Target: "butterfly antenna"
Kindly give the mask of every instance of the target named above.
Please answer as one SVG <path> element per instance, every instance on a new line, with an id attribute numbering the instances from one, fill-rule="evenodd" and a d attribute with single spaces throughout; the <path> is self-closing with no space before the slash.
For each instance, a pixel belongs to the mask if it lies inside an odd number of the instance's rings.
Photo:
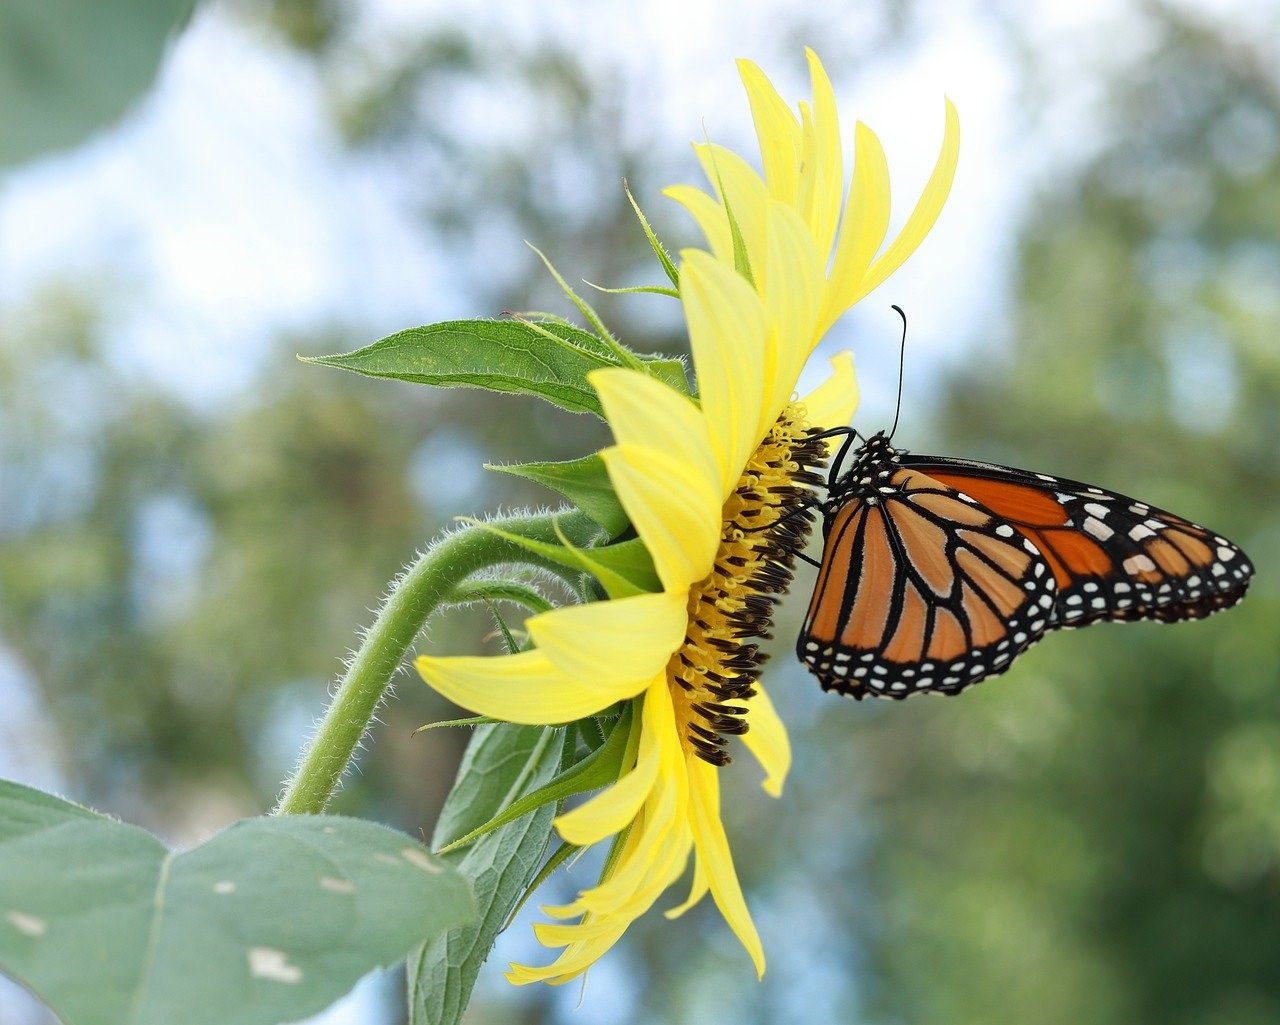
<path id="1" fill-rule="evenodd" d="M 891 308 L 901 317 L 903 324 L 900 352 L 900 358 L 898 388 L 897 399 L 893 424 L 889 433 L 889 440 L 892 440 L 898 424 L 900 412 L 903 386 L 903 378 L 905 351 L 905 345 L 907 329 L 907 320 L 905 312 L 895 303 Z"/>

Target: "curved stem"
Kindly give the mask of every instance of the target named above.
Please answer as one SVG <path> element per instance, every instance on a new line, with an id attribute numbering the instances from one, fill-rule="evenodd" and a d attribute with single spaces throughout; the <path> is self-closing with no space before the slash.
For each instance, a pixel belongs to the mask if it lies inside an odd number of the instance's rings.
<path id="1" fill-rule="evenodd" d="M 301 755 L 296 770 L 286 784 L 274 814 L 314 814 L 324 812 L 371 723 L 392 678 L 428 617 L 447 600 L 455 585 L 481 569 L 498 563 L 537 561 L 529 551 L 473 525 L 450 534 L 419 555 L 411 567 L 394 582 L 383 605 L 350 664 L 314 734 Z M 600 529 L 579 511 L 564 514 L 514 517 L 501 521 L 504 530 L 551 543 L 557 540 L 553 519 L 575 544 L 586 544 Z M 562 567 L 547 566 L 563 574 Z"/>

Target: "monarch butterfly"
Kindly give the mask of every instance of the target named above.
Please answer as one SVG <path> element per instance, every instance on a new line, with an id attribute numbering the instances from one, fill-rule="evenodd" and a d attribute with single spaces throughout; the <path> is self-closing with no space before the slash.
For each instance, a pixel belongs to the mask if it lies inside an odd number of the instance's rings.
<path id="1" fill-rule="evenodd" d="M 841 468 L 857 434 L 845 428 L 846 438 L 829 471 L 826 500 L 822 501 L 824 548 L 814 592 L 797 644 L 797 654 L 826 689 L 854 697 L 904 698 L 916 692 L 954 693 L 1002 671 L 1049 630 L 1080 627 L 1107 620 L 1179 621 L 1202 618 L 1241 601 L 1254 570 L 1242 551 L 1224 537 L 1154 506 L 1095 486 L 1044 474 L 959 458 L 916 455 L 891 447 L 892 429 L 863 440 L 846 472 Z"/>

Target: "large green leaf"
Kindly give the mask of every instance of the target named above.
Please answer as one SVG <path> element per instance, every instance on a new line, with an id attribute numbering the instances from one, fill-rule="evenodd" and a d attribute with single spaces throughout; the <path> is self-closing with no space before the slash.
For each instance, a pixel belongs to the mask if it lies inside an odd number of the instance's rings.
<path id="1" fill-rule="evenodd" d="M 481 838 L 472 845 L 446 859 L 471 881 L 479 910 L 479 921 L 459 928 L 427 944 L 409 960 L 409 1010 L 412 1025 L 457 1025 L 466 1007 L 481 965 L 487 958 L 500 929 L 533 878 L 546 851 L 557 806 L 549 803 Z M 483 825 L 514 801 L 548 783 L 561 769 L 564 729 L 497 724 L 478 728 L 468 748 L 456 780 L 436 826 L 432 845 L 438 847 Z"/>
<path id="2" fill-rule="evenodd" d="M 170 40 L 188 20 L 195 0 L 104 0 L 75 4 L 45 0 L 5 0 L 0 5 L 0 166 L 19 163 L 48 152 L 75 144 L 114 121 L 151 86 Z"/>
<path id="3" fill-rule="evenodd" d="M 440 386 L 459 386 L 535 395 L 569 411 L 602 414 L 597 395 L 586 378 L 592 370 L 619 365 L 610 348 L 597 337 L 570 325 L 551 321 L 539 322 L 479 319 L 445 322 L 402 331 L 348 354 L 302 358 L 306 361 L 340 368 L 369 376 Z"/>
<path id="4" fill-rule="evenodd" d="M 151 834 L 41 792 L 0 781 L 0 966 L 46 1002 L 66 1025 L 271 1025 L 315 1014 L 346 992 L 370 969 L 396 963 L 415 946 L 472 917 L 474 910 L 466 881 L 411 838 L 370 822 L 327 816 L 258 818 L 235 823 L 192 851 L 173 853 Z"/>

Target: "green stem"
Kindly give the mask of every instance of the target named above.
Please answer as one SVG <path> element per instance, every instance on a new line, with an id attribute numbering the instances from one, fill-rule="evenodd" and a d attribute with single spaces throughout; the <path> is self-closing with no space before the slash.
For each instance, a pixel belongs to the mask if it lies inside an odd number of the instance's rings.
<path id="1" fill-rule="evenodd" d="M 323 812 L 336 790 L 409 648 L 429 616 L 447 601 L 455 586 L 479 570 L 500 563 L 538 561 L 528 550 L 478 527 L 468 527 L 452 533 L 425 551 L 394 584 L 347 670 L 311 740 L 302 752 L 295 772 L 285 786 L 275 814 L 317 814 Z M 537 540 L 556 542 L 555 521 L 574 544 L 586 544 L 600 529 L 585 516 L 577 511 L 551 515 L 514 517 L 501 521 L 504 530 Z M 547 565 L 548 569 L 564 574 L 563 567 Z"/>

